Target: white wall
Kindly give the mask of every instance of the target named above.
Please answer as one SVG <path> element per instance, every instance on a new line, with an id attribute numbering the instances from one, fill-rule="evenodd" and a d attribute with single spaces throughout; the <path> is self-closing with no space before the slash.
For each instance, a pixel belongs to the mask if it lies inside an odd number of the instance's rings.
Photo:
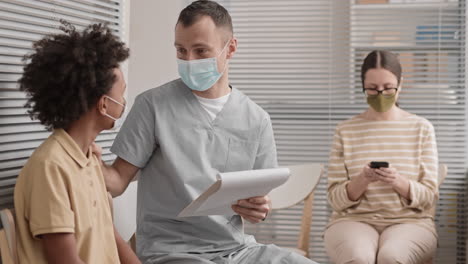
<path id="1" fill-rule="evenodd" d="M 131 5 L 130 4 L 130 0 L 123 0 L 123 11 L 122 9 L 123 15 L 123 22 L 122 35 L 123 41 L 128 45 L 126 46 L 130 46 L 130 9 Z M 128 80 L 128 72 L 129 60 L 128 60 L 121 64 L 121 68 L 124 75 L 125 80 Z M 127 90 L 126 93 L 128 92 Z"/>
<path id="2" fill-rule="evenodd" d="M 185 6 L 187 2 L 184 0 L 143 0 L 131 1 L 127 0 L 130 5 L 130 38 L 129 40 L 131 52 L 129 62 L 127 83 L 128 85 L 128 96 L 129 102 L 133 102 L 134 98 L 143 91 L 156 87 L 169 81 L 178 78 L 175 49 L 173 45 L 174 41 L 174 30 L 176 21 L 180 12 Z"/>
<path id="3" fill-rule="evenodd" d="M 179 13 L 185 6 L 186 0 L 172 0 L 168 1 L 162 0 L 124 0 L 123 15 L 123 39 L 130 48 L 130 59 L 121 66 L 127 81 L 127 92 L 129 104 L 133 104 L 134 98 L 143 91 L 156 87 L 178 77 L 175 58 L 176 54 L 173 44 L 174 40 L 174 32 L 175 24 Z M 121 196 L 113 199 L 115 225 L 120 234 L 125 240 L 129 240 L 136 229 L 136 195 L 137 189 L 136 182 L 133 182 Z"/>

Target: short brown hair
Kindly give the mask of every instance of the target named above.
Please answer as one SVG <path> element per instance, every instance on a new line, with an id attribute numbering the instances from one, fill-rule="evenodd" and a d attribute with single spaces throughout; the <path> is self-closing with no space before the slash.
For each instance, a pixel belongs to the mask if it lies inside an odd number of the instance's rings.
<path id="1" fill-rule="evenodd" d="M 217 27 L 223 27 L 227 29 L 231 33 L 233 33 L 233 26 L 231 17 L 228 11 L 221 5 L 216 2 L 208 0 L 199 0 L 193 2 L 182 10 L 179 15 L 177 22 L 177 24 L 181 23 L 184 27 L 188 27 L 199 21 L 200 18 L 204 16 L 209 16 L 213 21 Z"/>

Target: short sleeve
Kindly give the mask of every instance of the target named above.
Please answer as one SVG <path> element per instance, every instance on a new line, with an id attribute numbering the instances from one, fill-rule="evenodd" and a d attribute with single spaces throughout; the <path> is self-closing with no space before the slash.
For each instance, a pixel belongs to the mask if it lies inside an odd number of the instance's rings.
<path id="1" fill-rule="evenodd" d="M 274 168 L 278 166 L 277 159 L 277 154 L 275 140 L 272 125 L 270 119 L 268 115 L 268 118 L 264 119 L 264 124 L 260 133 L 259 142 L 259 146 L 254 165 L 254 169 L 261 169 Z"/>
<path id="2" fill-rule="evenodd" d="M 137 97 L 133 106 L 114 142 L 111 148 L 111 152 L 135 166 L 140 168 L 144 167 L 151 157 L 156 147 L 157 143 L 155 133 L 155 110 L 153 105 L 142 94 Z"/>
<path id="3" fill-rule="evenodd" d="M 32 178 L 31 190 L 28 197 L 25 201 L 25 214 L 29 221 L 29 227 L 32 234 L 36 238 L 40 235 L 52 233 L 74 233 L 75 227 L 74 213 L 71 206 L 69 193 L 70 187 L 69 176 L 57 165 L 47 161 L 39 164 L 35 164 Z"/>

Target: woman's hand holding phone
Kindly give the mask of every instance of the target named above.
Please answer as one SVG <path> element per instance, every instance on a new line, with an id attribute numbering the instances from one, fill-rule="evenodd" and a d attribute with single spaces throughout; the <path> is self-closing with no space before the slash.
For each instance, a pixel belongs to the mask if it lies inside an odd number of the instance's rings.
<path id="1" fill-rule="evenodd" d="M 380 181 L 384 182 L 393 186 L 394 187 L 400 184 L 402 180 L 403 181 L 407 179 L 403 177 L 402 177 L 394 167 L 390 167 L 388 168 L 380 167 L 382 168 L 374 169 L 374 170 L 376 174 L 377 174 Z"/>
<path id="2" fill-rule="evenodd" d="M 363 170 L 360 175 L 367 183 L 371 183 L 379 180 L 379 175 L 377 175 L 374 169 L 373 169 L 368 165 L 366 165 L 363 169 Z"/>
<path id="3" fill-rule="evenodd" d="M 372 161 L 368 165 L 375 174 L 378 180 L 392 185 L 393 186 L 398 184 L 398 183 L 402 178 L 399 174 L 397 170 L 394 168 L 389 166 L 389 163 L 384 161 Z"/>
<path id="4" fill-rule="evenodd" d="M 392 186 L 394 190 L 404 197 L 409 200 L 410 198 L 409 189 L 410 191 L 410 184 L 408 179 L 399 174 L 397 170 L 393 167 L 388 167 L 390 168 L 384 168 L 374 169 L 376 174 L 378 175 L 379 180 Z"/>

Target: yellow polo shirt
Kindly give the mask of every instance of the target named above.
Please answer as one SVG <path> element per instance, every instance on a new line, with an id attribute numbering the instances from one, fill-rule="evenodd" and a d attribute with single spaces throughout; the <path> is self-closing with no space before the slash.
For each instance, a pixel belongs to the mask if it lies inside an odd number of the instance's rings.
<path id="1" fill-rule="evenodd" d="M 63 129 L 57 129 L 51 136 L 36 149 L 20 173 L 15 188 L 14 197 L 18 237 L 18 252 L 20 264 L 47 264 L 41 240 L 41 235 L 53 233 L 75 233 L 77 248 L 80 259 L 88 264 L 111 264 L 120 263 L 116 245 L 111 214 L 104 180 L 98 159 L 89 150 L 86 156 L 71 137 Z"/>

